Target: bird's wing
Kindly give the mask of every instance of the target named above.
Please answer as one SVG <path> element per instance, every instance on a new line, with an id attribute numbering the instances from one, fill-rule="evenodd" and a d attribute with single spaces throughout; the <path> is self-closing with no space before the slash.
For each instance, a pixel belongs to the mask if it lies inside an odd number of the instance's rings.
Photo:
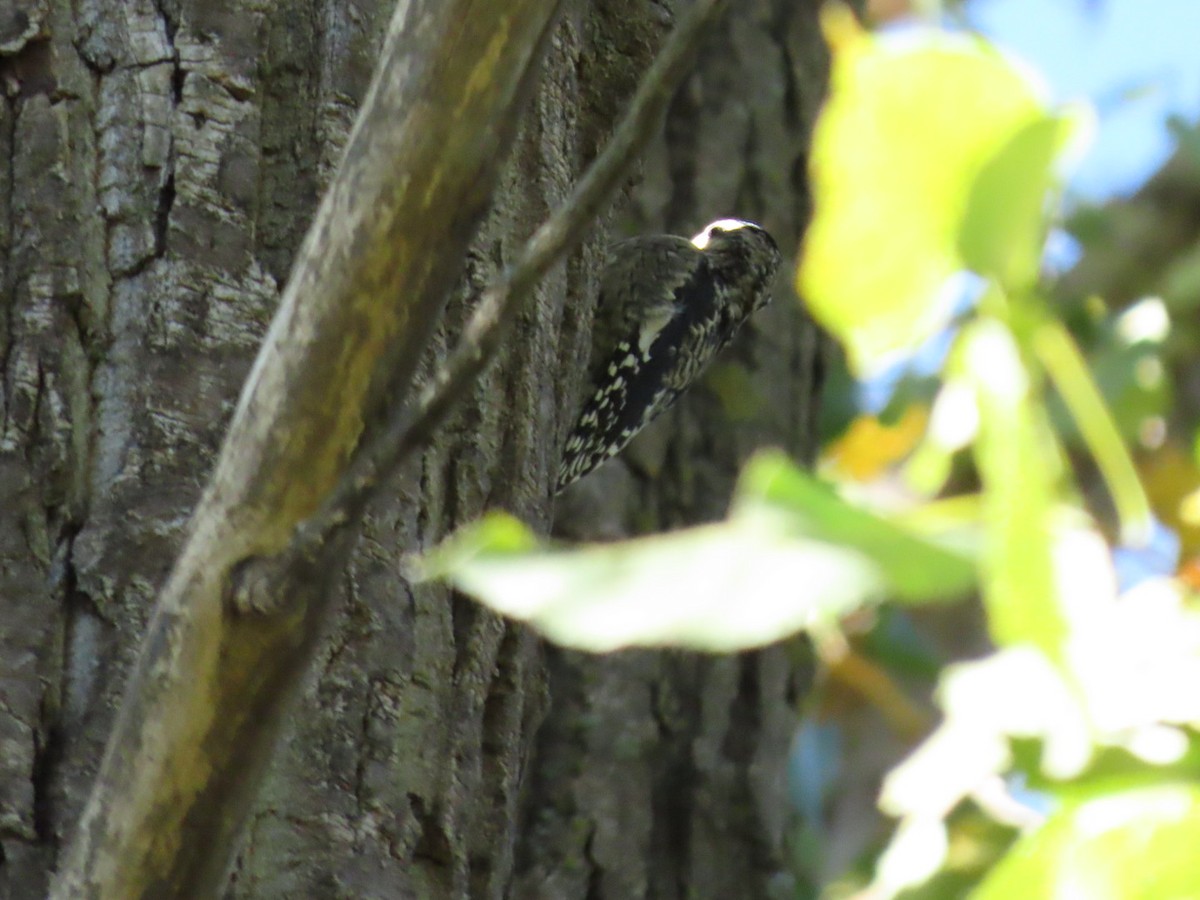
<path id="1" fill-rule="evenodd" d="M 642 350 L 647 349 L 655 334 L 676 314 L 679 304 L 678 289 L 694 277 L 698 269 L 706 264 L 702 252 L 685 238 L 673 235 L 646 235 L 622 241 L 613 247 L 607 264 L 602 274 L 592 342 L 593 352 L 588 368 L 590 384 L 598 384 L 604 380 L 611 350 L 631 335 L 635 328 L 641 331 L 638 342 Z"/>
<path id="2" fill-rule="evenodd" d="M 695 334 L 704 329 L 696 324 L 712 314 L 715 292 L 705 256 L 686 239 L 670 236 L 649 236 L 618 244 L 603 275 L 595 329 L 588 390 L 582 411 L 566 443 L 559 473 L 559 489 L 587 473 L 598 464 L 621 450 L 631 438 L 671 403 L 685 385 L 677 384 L 672 376 L 679 368 L 680 355 L 688 352 Z"/>

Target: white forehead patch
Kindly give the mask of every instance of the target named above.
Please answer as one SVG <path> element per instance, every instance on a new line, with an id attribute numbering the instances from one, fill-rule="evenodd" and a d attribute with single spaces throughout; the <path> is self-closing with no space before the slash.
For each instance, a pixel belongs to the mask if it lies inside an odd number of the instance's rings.
<path id="1" fill-rule="evenodd" d="M 747 227 L 757 227 L 753 223 L 738 219 L 730 218 L 716 220 L 709 224 L 699 233 L 691 238 L 691 243 L 700 250 L 706 249 L 711 238 L 711 234 L 714 229 L 725 231 L 733 231 Z"/>

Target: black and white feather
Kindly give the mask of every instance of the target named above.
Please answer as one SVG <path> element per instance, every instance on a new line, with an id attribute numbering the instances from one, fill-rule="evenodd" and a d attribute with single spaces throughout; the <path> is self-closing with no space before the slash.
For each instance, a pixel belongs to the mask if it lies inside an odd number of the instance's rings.
<path id="1" fill-rule="evenodd" d="M 732 339 L 749 315 L 769 302 L 769 285 L 782 260 L 776 243 L 762 227 L 735 218 L 714 221 L 690 240 L 674 235 L 647 235 L 616 243 L 602 275 L 589 370 L 590 386 L 585 404 L 567 440 L 558 475 L 559 491 L 622 450 L 641 429 L 668 408 Z"/>

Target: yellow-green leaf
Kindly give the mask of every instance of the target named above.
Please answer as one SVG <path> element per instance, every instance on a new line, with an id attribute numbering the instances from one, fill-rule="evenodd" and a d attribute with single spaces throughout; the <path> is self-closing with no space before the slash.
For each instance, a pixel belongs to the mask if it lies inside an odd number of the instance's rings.
<path id="1" fill-rule="evenodd" d="M 1200 786 L 1184 782 L 1142 787 L 1124 791 L 1110 791 L 1080 802 L 1067 802 L 1040 828 L 1020 841 L 973 895 L 978 900 L 1001 900 L 1012 897 L 1085 897 L 1093 900 L 1158 900 L 1196 896 L 1200 873 L 1195 850 L 1200 838 Z"/>
<path id="2" fill-rule="evenodd" d="M 831 97 L 816 127 L 811 163 L 816 214 L 807 234 L 798 286 L 817 319 L 845 342 L 856 370 L 869 371 L 888 360 L 889 355 L 912 348 L 943 325 L 953 298 L 944 290 L 950 276 L 966 267 L 960 242 L 970 209 L 971 230 L 964 241 L 971 257 L 983 263 L 1024 258 L 1014 242 L 1029 238 L 1028 209 L 1037 186 L 1046 184 L 1043 170 L 1020 188 L 1021 210 L 1002 216 L 993 203 L 1002 176 L 1012 176 L 1014 162 L 1037 160 L 1044 170 L 1046 147 L 1058 146 L 1058 122 L 1050 122 L 1036 91 L 1009 61 L 981 41 L 934 32 L 875 38 L 843 28 L 835 44 Z M 986 244 L 977 228 L 1009 217 L 999 250 Z M 978 187 L 976 182 L 997 153 L 1011 153 L 996 163 Z"/>
<path id="3" fill-rule="evenodd" d="M 1001 645 L 1030 641 L 1053 657 L 1058 653 L 1066 628 L 1058 602 L 1053 555 L 1053 523 L 1056 481 L 1061 470 L 1058 447 L 1046 421 L 1045 409 L 1036 404 L 1029 374 L 1011 333 L 997 321 L 985 317 L 965 329 L 949 365 L 975 389 L 981 427 L 974 452 L 983 486 L 983 512 L 988 538 L 983 581 L 983 595 L 993 639 Z"/>
<path id="4" fill-rule="evenodd" d="M 1045 116 L 1035 119 L 1016 130 L 997 152 L 986 161 L 970 187 L 959 237 L 959 248 L 964 266 L 983 276 L 997 279 L 1006 290 L 1015 294 L 1032 287 L 1038 278 L 1047 214 L 1047 197 L 1053 185 L 1053 165 L 1076 127 L 1076 121 L 1068 117 Z"/>

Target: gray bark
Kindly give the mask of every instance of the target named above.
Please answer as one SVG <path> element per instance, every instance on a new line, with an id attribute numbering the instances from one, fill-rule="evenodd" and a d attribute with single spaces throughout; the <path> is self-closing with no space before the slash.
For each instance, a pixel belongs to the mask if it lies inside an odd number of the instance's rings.
<path id="1" fill-rule="evenodd" d="M 372 510 L 340 577 L 339 615 L 255 809 L 229 897 L 590 897 L 761 896 L 780 882 L 784 797 L 779 783 L 798 677 L 781 649 L 729 660 L 646 652 L 595 660 L 543 651 L 536 638 L 440 588 L 407 586 L 398 575 L 399 559 L 488 507 L 503 506 L 546 529 L 557 449 L 577 403 L 595 278 L 607 243 L 625 229 L 691 231 L 718 215 L 753 217 L 792 247 L 807 214 L 803 153 L 825 70 L 812 3 L 759 0 L 740 4 L 675 105 L 668 130 L 614 229 L 601 222 L 591 241 L 542 283 L 499 360 L 425 458 L 399 474 Z M 0 451 L 0 896 L 40 897 L 97 767 L 123 680 L 295 253 L 366 88 L 392 4 L 311 1 L 45 2 L 0 9 Z M 712 517 L 722 511 L 737 464 L 759 442 L 782 443 L 802 456 L 811 452 L 815 338 L 781 283 L 776 306 L 677 411 L 563 504 L 560 532 L 612 535 Z M 636 0 L 570 3 L 554 34 L 539 87 L 436 343 L 447 348 L 478 292 L 564 194 L 599 146 L 669 25 L 664 6 Z"/>
<path id="2" fill-rule="evenodd" d="M 784 770 L 798 702 L 809 680 L 806 652 L 792 644 L 734 657 L 717 658 L 681 652 L 626 652 L 603 658 L 550 650 L 550 709 L 534 757 L 515 897 L 661 898 L 791 897 L 793 888 L 786 861 L 787 804 Z M 739 467 L 757 446 L 780 445 L 802 460 L 815 454 L 817 398 L 824 351 L 816 331 L 796 304 L 791 281 L 800 236 L 811 210 L 806 182 L 806 147 L 823 88 L 827 60 L 816 22 L 816 4 L 756 0 L 734 8 L 725 29 L 711 36 L 694 74 L 675 99 L 663 139 L 651 155 L 624 217 L 624 228 L 691 234 L 712 218 L 731 215 L 761 222 L 787 253 L 772 307 L 758 314 L 698 387 L 638 437 L 621 459 L 574 486 L 559 506 L 556 531 L 573 538 L 609 538 L 715 519 L 722 516 Z"/>

